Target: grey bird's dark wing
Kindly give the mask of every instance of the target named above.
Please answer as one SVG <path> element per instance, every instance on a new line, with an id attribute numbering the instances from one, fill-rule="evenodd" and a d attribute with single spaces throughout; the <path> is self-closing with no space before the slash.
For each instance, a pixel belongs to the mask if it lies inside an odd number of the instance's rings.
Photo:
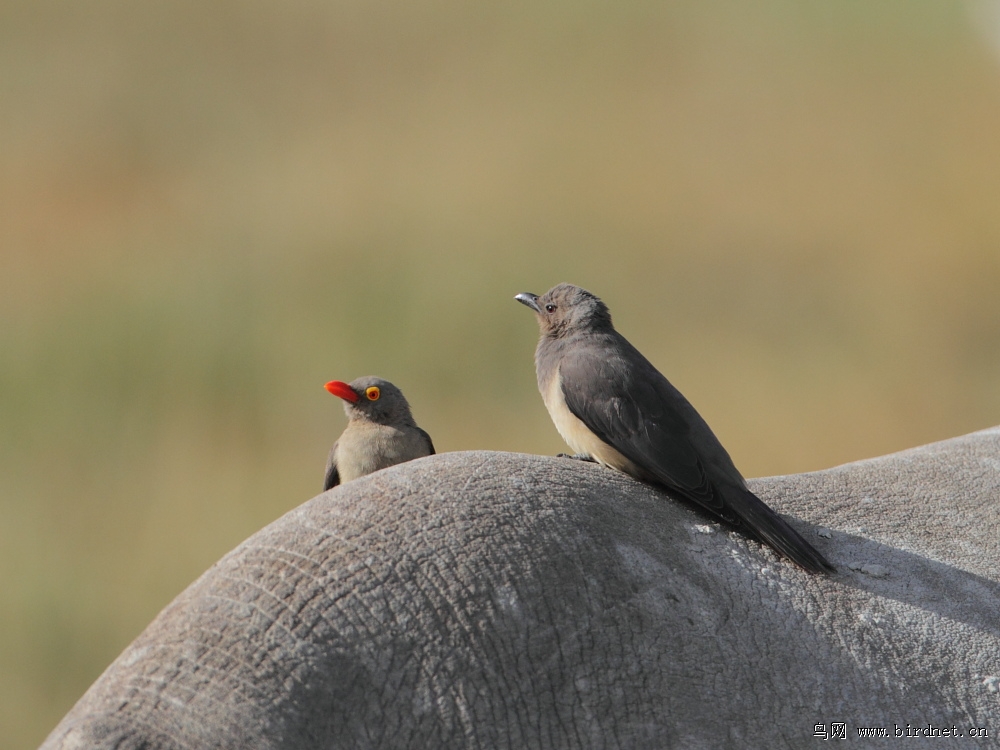
<path id="1" fill-rule="evenodd" d="M 638 466 L 645 476 L 638 478 L 658 484 L 741 528 L 811 572 L 833 571 L 833 567 L 777 514 L 745 487 L 745 482 L 718 439 L 682 394 L 617 332 L 594 346 L 577 344 L 562 357 L 559 367 L 564 398 L 568 409 L 598 437 Z"/>
<path id="2" fill-rule="evenodd" d="M 723 502 L 714 489 L 708 467 L 697 447 L 690 422 L 678 407 L 687 401 L 639 352 L 623 341 L 615 341 L 616 347 L 576 345 L 561 360 L 559 367 L 564 399 L 569 410 L 603 441 L 613 447 L 642 469 L 645 480 L 659 483 L 716 513 L 723 512 Z M 622 350 L 622 342 L 629 348 Z"/>
<path id="3" fill-rule="evenodd" d="M 335 442 L 329 454 L 324 481 L 323 491 L 328 490 L 335 486 L 339 485 L 340 479 L 336 461 L 336 456 L 337 442 Z"/>

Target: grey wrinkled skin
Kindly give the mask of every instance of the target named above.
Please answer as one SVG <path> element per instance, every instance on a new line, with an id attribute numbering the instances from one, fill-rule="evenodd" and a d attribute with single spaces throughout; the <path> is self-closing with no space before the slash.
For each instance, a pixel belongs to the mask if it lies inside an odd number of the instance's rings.
<path id="1" fill-rule="evenodd" d="M 96 682 L 46 740 L 43 748 L 702 748 L 812 748 L 814 725 L 841 721 L 857 747 L 857 727 L 955 727 L 966 735 L 950 747 L 996 747 L 1000 718 L 1000 427 L 952 440 L 816 473 L 751 480 L 750 486 L 838 566 L 839 574 L 815 577 L 780 561 L 768 548 L 722 528 L 623 474 L 592 464 L 518 454 L 464 451 L 416 459 L 335 488 L 283 516 L 228 554 L 172 602 Z M 905 738 L 906 747 L 941 747 L 942 740 Z M 864 740 L 863 747 L 897 747 L 899 740 Z M 990 738 L 971 739 L 969 727 L 986 727 Z"/>

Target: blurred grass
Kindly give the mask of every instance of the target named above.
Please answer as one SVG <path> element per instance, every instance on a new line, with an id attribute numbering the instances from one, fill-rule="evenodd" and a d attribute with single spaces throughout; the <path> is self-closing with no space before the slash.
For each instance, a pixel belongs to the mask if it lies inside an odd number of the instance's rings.
<path id="1" fill-rule="evenodd" d="M 554 454 L 563 449 L 533 386 L 534 322 L 510 297 L 570 279 L 604 296 L 621 328 L 698 406 L 747 475 L 808 471 L 1000 424 L 1000 60 L 990 41 L 1000 39 L 996 3 L 894 2 L 536 3 L 165 3 L 153 8 L 109 0 L 85 4 L 0 1 L 0 502 L 0 747 L 34 747 L 113 658 L 176 593 L 234 544 L 318 491 L 327 449 L 344 425 L 339 404 L 321 389 L 323 381 L 376 373 L 399 383 L 440 451 L 485 448 Z"/>

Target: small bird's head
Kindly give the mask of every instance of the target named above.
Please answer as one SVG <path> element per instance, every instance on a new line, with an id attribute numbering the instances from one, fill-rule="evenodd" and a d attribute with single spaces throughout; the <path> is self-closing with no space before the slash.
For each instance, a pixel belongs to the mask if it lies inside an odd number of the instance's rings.
<path id="1" fill-rule="evenodd" d="M 409 405 L 402 393 L 397 387 L 388 381 L 374 376 L 364 376 L 348 383 L 334 380 L 325 384 L 326 391 L 344 400 L 345 413 L 349 420 L 362 419 L 381 424 L 387 424 L 395 426 L 412 425 L 413 421 Z"/>
<path id="2" fill-rule="evenodd" d="M 540 297 L 531 293 L 516 294 L 515 299 L 532 309 L 536 314 L 542 335 L 556 338 L 564 336 L 572 332 L 612 328 L 611 315 L 606 305 L 596 296 L 581 287 L 566 283 L 560 283 Z"/>

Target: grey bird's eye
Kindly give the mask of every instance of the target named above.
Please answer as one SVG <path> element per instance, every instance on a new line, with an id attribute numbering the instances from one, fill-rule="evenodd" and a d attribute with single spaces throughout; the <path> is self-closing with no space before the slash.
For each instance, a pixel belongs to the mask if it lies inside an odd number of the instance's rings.
<path id="1" fill-rule="evenodd" d="M 556 308 L 557 307 L 553 304 L 547 304 L 545 307 L 546 311 L 550 313 L 554 312 Z"/>

